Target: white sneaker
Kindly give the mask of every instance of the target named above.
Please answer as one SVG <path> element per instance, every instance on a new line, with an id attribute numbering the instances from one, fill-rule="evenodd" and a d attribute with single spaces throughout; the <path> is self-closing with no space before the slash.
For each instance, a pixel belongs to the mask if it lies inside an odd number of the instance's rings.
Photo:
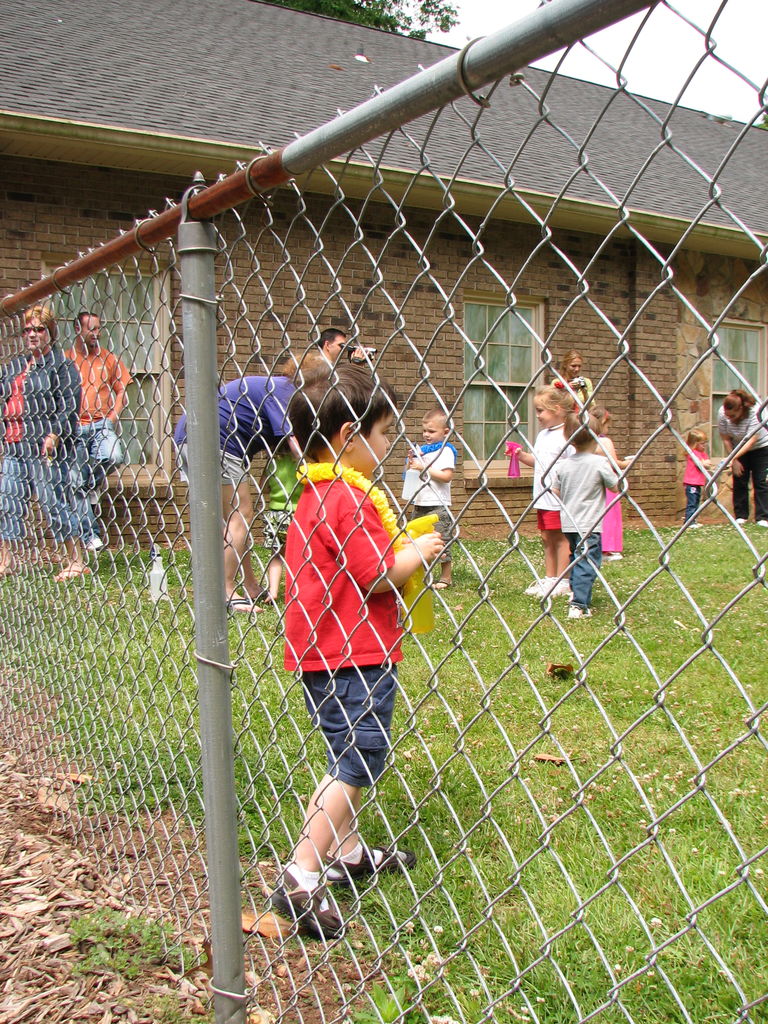
<path id="1" fill-rule="evenodd" d="M 758 520 L 756 524 L 759 527 L 768 528 L 768 520 L 761 519 L 763 520 Z"/>
<path id="2" fill-rule="evenodd" d="M 701 528 L 702 524 L 700 523 L 693 523 L 688 526 L 688 529 L 696 529 Z M 768 525 L 768 523 L 765 524 Z"/>
<path id="3" fill-rule="evenodd" d="M 524 592 L 526 596 L 540 597 L 552 587 L 553 580 L 550 578 L 546 578 L 535 582 L 527 588 Z"/>
<path id="4" fill-rule="evenodd" d="M 742 518 L 736 518 L 735 522 L 739 525 L 744 525 L 747 521 L 746 519 Z"/>
<path id="5" fill-rule="evenodd" d="M 616 552 L 613 552 L 603 555 L 603 562 L 608 561 L 616 561 L 623 560 L 623 554 Z"/>
<path id="6" fill-rule="evenodd" d="M 548 595 L 548 596 L 552 598 L 564 596 L 570 596 L 571 592 L 569 581 L 566 578 L 557 583 Z"/>
<path id="7" fill-rule="evenodd" d="M 94 535 L 85 545 L 85 550 L 92 552 L 98 551 L 104 547 L 104 542 L 99 535 Z"/>
<path id="8" fill-rule="evenodd" d="M 592 617 L 592 613 L 590 609 L 583 609 L 583 608 L 571 605 L 568 612 L 568 619 L 579 619 Z"/>

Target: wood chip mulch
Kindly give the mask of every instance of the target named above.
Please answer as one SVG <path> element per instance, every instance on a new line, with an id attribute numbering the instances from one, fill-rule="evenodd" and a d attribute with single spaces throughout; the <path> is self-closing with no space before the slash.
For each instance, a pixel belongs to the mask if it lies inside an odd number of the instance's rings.
<path id="1" fill-rule="evenodd" d="M 76 973 L 83 956 L 68 934 L 73 919 L 108 909 L 130 914 L 120 894 L 124 889 L 117 875 L 112 879 L 99 874 L 85 855 L 74 847 L 63 824 L 56 818 L 49 780 L 32 777 L 12 751 L 0 751 L 0 1024 L 118 1024 L 157 1024 L 159 1008 L 175 1009 L 174 1022 L 210 1022 L 209 982 L 203 970 L 182 978 L 166 965 L 150 965 L 137 979 L 129 980 L 108 970 Z M 195 943 L 194 937 L 184 936 L 186 944 Z"/>

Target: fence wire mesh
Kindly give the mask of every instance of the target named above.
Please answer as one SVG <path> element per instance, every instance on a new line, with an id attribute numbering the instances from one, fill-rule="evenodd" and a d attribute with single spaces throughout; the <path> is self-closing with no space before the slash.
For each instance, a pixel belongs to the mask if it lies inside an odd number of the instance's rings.
<path id="1" fill-rule="evenodd" d="M 304 359 L 326 327 L 341 327 L 353 343 L 372 347 L 370 370 L 399 391 L 399 413 L 379 480 L 402 522 L 416 511 L 401 494 L 409 444 L 420 444 L 422 418 L 436 406 L 446 413 L 459 459 L 452 483 L 452 586 L 438 589 L 439 565 L 425 579 L 437 612 L 434 631 L 407 637 L 387 771 L 364 795 L 360 827 L 369 844 L 414 849 L 415 869 L 362 879 L 336 897 L 349 926 L 341 939 L 323 943 L 277 927 L 264 908 L 301 825 L 305 801 L 325 773 L 322 740 L 309 726 L 300 678 L 283 669 L 284 599 L 228 617 L 248 979 L 252 1000 L 280 1021 L 428 1022 L 765 1021 L 768 936 L 766 897 L 765 572 L 768 535 L 731 503 L 733 458 L 720 449 L 716 411 L 732 388 L 755 396 L 757 418 L 765 420 L 766 354 L 765 199 L 751 189 L 765 137 L 753 128 L 633 95 L 618 66 L 616 88 L 598 88 L 531 69 L 440 110 L 216 220 L 217 343 L 221 385 L 249 376 L 277 379 L 285 352 Z M 91 575 L 56 583 L 60 553 L 35 505 L 3 581 L 3 736 L 73 784 L 59 808 L 97 858 L 118 859 L 139 907 L 161 911 L 181 934 L 207 920 L 188 497 L 171 440 L 186 403 L 177 250 L 171 241 L 57 295 L 51 302 L 68 349 L 77 312 L 92 309 L 102 319 L 102 345 L 121 357 L 132 378 L 120 431 L 126 457 L 92 499 L 104 548 L 90 555 Z M 567 598 L 541 584 L 546 575 L 528 474 L 509 478 L 504 445 L 515 440 L 530 452 L 536 435 L 535 389 L 558 377 L 561 356 L 577 348 L 595 387 L 587 406 L 607 408 L 622 467 L 613 505 L 622 509 L 626 531 L 598 572 L 591 620 L 571 620 Z M 240 595 L 270 589 L 265 454 L 251 461 L 249 493 L 226 494 L 222 520 L 240 561 L 226 589 Z M 683 521 L 682 477 L 692 428 L 704 430 L 714 451 L 695 517 Z M 744 78 L 714 51 L 718 24 L 695 26 L 672 4 L 661 5 L 700 39 L 701 56 Z M 21 319 L 5 318 L 4 362 L 21 348 Z M 763 83 L 753 83 L 756 121 L 765 113 Z M 162 584 L 152 577 L 151 549 L 163 556 Z"/>

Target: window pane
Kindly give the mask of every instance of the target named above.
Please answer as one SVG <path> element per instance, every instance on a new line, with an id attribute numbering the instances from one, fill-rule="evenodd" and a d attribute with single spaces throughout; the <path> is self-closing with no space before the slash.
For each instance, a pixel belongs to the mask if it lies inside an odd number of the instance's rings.
<path id="1" fill-rule="evenodd" d="M 505 383 L 510 380 L 510 350 L 508 346 L 494 344 L 488 346 L 487 353 L 487 372 L 489 377 L 496 382 Z"/>
<path id="2" fill-rule="evenodd" d="M 472 385 L 467 388 L 464 398 L 464 418 L 465 426 L 470 423 L 477 423 L 482 422 L 483 418 L 484 405 L 483 394 L 484 389 L 480 386 Z"/>
<path id="3" fill-rule="evenodd" d="M 464 329 L 466 334 L 478 345 L 485 340 L 487 329 L 487 307 L 483 305 L 474 303 L 467 303 L 465 306 L 465 322 Z"/>
<path id="4" fill-rule="evenodd" d="M 717 415 L 725 395 L 733 389 L 746 387 L 744 382 L 758 394 L 762 391 L 763 372 L 761 359 L 764 342 L 764 330 L 757 328 L 729 326 L 718 329 L 718 336 L 720 343 L 713 365 L 711 416 L 712 430 L 712 456 L 719 456 L 723 454 L 722 444 L 717 429 Z M 725 360 L 732 365 L 733 369 L 726 365 Z M 740 378 L 735 371 L 741 374 Z"/>
<path id="5" fill-rule="evenodd" d="M 506 426 L 501 424 L 492 424 L 486 425 L 485 431 L 485 446 L 486 458 L 494 455 L 498 458 L 504 458 L 504 451 L 502 445 L 502 440 L 506 434 Z"/>
<path id="6" fill-rule="evenodd" d="M 486 388 L 486 396 L 484 414 L 484 420 L 505 423 L 506 423 L 509 411 L 504 397 L 498 393 L 494 388 Z"/>
<path id="7" fill-rule="evenodd" d="M 486 331 L 491 331 L 491 338 L 481 351 L 485 366 L 482 375 L 473 377 L 474 355 L 469 345 L 465 347 L 465 381 L 474 381 L 465 394 L 464 405 L 465 438 L 478 459 L 504 458 L 503 452 L 498 452 L 498 445 L 509 435 L 509 424 L 513 417 L 511 403 L 518 402 L 519 431 L 524 434 L 528 429 L 530 416 L 529 407 L 532 393 L 529 388 L 533 368 L 536 339 L 530 328 L 534 321 L 535 310 L 531 307 L 516 307 L 512 312 L 499 303 L 468 302 L 465 306 L 465 332 L 481 347 Z M 494 387 L 482 384 L 485 378 L 501 387 L 502 394 Z"/>
<path id="8" fill-rule="evenodd" d="M 157 450 L 152 423 L 152 414 L 159 402 L 159 397 L 156 392 L 156 382 L 154 376 L 144 376 L 134 380 L 128 388 L 126 405 L 120 418 L 122 440 L 127 452 L 127 462 L 134 464 L 152 463 L 156 460 Z"/>
<path id="9" fill-rule="evenodd" d="M 477 458 L 482 459 L 483 445 L 483 429 L 482 424 L 470 424 L 465 422 L 464 431 L 464 441 L 467 447 Z"/>
<path id="10" fill-rule="evenodd" d="M 509 314 L 500 307 L 492 306 L 488 308 L 488 318 L 490 330 L 490 341 L 497 343 L 502 343 L 507 346 L 511 338 L 511 318 Z"/>

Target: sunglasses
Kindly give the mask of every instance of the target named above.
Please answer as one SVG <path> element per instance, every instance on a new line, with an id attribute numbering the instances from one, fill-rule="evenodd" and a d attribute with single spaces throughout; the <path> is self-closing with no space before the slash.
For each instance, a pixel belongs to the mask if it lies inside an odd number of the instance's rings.
<path id="1" fill-rule="evenodd" d="M 23 334 L 27 335 L 34 333 L 38 334 L 42 334 L 47 332 L 48 328 L 44 326 L 28 326 L 23 329 Z"/>

